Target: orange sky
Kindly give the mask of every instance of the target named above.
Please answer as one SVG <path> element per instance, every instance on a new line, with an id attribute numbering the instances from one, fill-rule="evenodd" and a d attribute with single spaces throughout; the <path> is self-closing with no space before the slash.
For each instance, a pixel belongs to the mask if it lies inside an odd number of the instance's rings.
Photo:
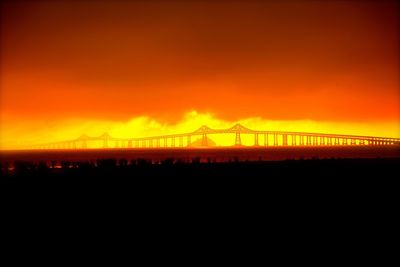
<path id="1" fill-rule="evenodd" d="M 392 1 L 278 1 L 151 1 L 3 1 L 1 11 L 1 147 L 8 147 L 18 138 L 28 140 L 27 135 L 35 131 L 39 137 L 33 140 L 43 140 L 52 135 L 52 125 L 57 125 L 57 131 L 62 131 L 64 122 L 76 120 L 122 123 L 145 116 L 165 124 L 173 125 L 183 121 L 187 113 L 195 110 L 201 114 L 210 114 L 223 121 L 233 122 L 249 118 L 258 118 L 271 121 L 307 121 L 346 125 L 351 132 L 352 124 L 357 125 L 359 134 L 380 133 L 400 137 L 400 104 L 399 5 Z M 365 124 L 374 125 L 377 131 L 362 132 Z"/>

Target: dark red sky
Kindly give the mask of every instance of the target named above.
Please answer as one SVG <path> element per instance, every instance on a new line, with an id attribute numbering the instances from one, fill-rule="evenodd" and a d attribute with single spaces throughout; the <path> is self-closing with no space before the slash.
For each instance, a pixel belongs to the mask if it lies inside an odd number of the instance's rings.
<path id="1" fill-rule="evenodd" d="M 41 119 L 49 120 L 75 118 L 123 120 L 144 114 L 170 120 L 180 118 L 184 112 L 191 110 L 212 112 L 221 118 L 233 120 L 253 116 L 274 120 L 308 119 L 330 121 L 391 121 L 400 119 L 399 68 L 399 6 L 392 1 L 116 1 L 10 1 L 2 3 L 1 40 L 1 111 L 3 116 L 16 117 L 20 120 Z"/>

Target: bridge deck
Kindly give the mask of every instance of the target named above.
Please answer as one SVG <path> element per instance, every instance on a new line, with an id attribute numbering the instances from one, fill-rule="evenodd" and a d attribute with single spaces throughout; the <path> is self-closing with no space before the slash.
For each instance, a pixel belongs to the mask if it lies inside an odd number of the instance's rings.
<path id="1" fill-rule="evenodd" d="M 237 124 L 232 127 L 227 129 L 212 129 L 206 126 L 202 126 L 198 130 L 188 133 L 175 134 L 135 138 L 115 138 L 106 133 L 98 137 L 90 137 L 85 135 L 73 140 L 43 144 L 32 146 L 29 148 L 44 149 L 84 149 L 89 147 L 89 142 L 102 142 L 102 148 L 116 147 L 133 148 L 165 148 L 188 147 L 192 146 L 194 137 L 201 138 L 201 147 L 208 147 L 208 135 L 224 135 L 233 134 L 232 142 L 232 146 L 242 146 L 242 140 L 241 135 L 251 135 L 254 139 L 254 146 L 306 146 L 345 146 L 349 145 L 354 146 L 379 145 L 400 145 L 400 138 L 353 135 L 318 133 L 295 132 L 277 131 L 262 131 L 249 129 L 239 124 Z"/>

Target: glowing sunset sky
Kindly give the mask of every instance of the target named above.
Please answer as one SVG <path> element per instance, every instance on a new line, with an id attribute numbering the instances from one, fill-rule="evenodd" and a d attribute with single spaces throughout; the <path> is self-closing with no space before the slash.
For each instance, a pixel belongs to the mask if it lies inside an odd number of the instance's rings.
<path id="1" fill-rule="evenodd" d="M 119 137 L 194 130 L 204 123 L 222 127 L 237 121 L 246 122 L 248 127 L 272 128 L 400 137 L 400 96 L 399 5 L 392 1 L 157 1 L 83 1 L 3 1 L 1 11 L 1 131 L 0 148 L 12 148 L 22 144 L 75 138 L 84 133 L 96 135 L 106 131 Z"/>

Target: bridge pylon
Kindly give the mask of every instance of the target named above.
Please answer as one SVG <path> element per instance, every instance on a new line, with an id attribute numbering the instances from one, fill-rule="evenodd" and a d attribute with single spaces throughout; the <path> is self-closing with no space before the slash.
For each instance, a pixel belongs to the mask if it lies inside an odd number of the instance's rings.
<path id="1" fill-rule="evenodd" d="M 240 132 L 236 132 L 235 135 L 235 146 L 239 146 L 243 145 L 241 143 L 241 139 Z"/>
<path id="2" fill-rule="evenodd" d="M 259 146 L 259 136 L 256 132 L 256 134 L 254 134 L 254 146 Z"/>
<path id="3" fill-rule="evenodd" d="M 198 145 L 199 141 L 202 147 L 208 147 L 210 142 L 214 143 L 207 136 L 217 134 L 235 134 L 234 146 L 242 146 L 241 133 L 254 138 L 254 146 L 261 145 L 260 135 L 263 135 L 264 147 L 271 146 L 352 146 L 400 145 L 400 138 L 350 135 L 318 133 L 294 132 L 254 130 L 249 129 L 239 124 L 237 124 L 232 127 L 225 129 L 213 129 L 204 125 L 195 131 L 187 133 L 135 138 L 117 138 L 111 137 L 107 132 L 97 137 L 90 137 L 83 135 L 76 139 L 32 146 L 33 149 L 75 149 L 77 148 L 88 149 L 88 143 L 96 142 L 101 147 L 100 141 L 103 143 L 103 148 L 107 148 L 111 145 L 112 147 L 133 148 L 155 148 L 168 147 L 175 148 L 180 147 Z M 197 139 L 193 144 L 192 143 L 193 138 Z M 202 140 L 197 140 L 200 137 Z"/>
<path id="4" fill-rule="evenodd" d="M 208 141 L 207 136 L 208 135 L 204 134 L 202 136 L 202 146 L 208 146 Z"/>

